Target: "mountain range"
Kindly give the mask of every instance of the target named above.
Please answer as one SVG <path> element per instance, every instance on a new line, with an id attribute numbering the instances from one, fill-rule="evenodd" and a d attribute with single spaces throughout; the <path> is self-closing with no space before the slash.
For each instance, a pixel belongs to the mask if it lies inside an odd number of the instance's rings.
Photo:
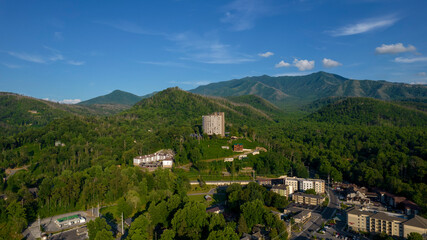
<path id="1" fill-rule="evenodd" d="M 318 72 L 303 76 L 287 76 L 273 77 L 265 75 L 252 77 L 248 77 L 203 85 L 189 91 L 201 95 L 221 97 L 235 97 L 247 95 L 255 95 L 264 99 L 285 110 L 296 110 L 314 101 L 325 98 L 334 97 L 367 97 L 385 100 L 413 100 L 426 102 L 427 98 L 427 85 L 414 85 L 402 83 L 394 83 L 385 81 L 363 80 L 356 80 L 343 77 L 335 74 L 323 72 Z M 116 90 L 109 94 L 84 101 L 78 104 L 87 106 L 98 104 L 117 104 L 126 106 L 130 106 L 136 103 L 140 100 L 154 95 L 156 92 L 143 96 L 138 96 L 134 94 L 118 90 Z M 235 102 L 243 99 L 234 98 Z"/>
<path id="2" fill-rule="evenodd" d="M 198 94 L 223 97 L 228 96 L 237 96 L 253 94 L 261 97 L 283 108 L 298 107 L 316 100 L 333 96 L 342 97 L 368 97 L 385 100 L 420 99 L 427 100 L 427 86 L 423 85 L 415 85 L 400 83 L 394 83 L 385 81 L 359 80 L 348 79 L 338 75 L 324 72 L 318 72 L 303 76 L 291 76 L 271 77 L 266 75 L 254 77 L 249 77 L 200 86 L 190 91 Z"/>

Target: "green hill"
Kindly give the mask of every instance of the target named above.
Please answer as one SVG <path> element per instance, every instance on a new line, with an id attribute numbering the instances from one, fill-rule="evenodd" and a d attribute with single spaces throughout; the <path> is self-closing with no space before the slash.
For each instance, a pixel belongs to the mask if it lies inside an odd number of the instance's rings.
<path id="1" fill-rule="evenodd" d="M 53 102 L 6 92 L 0 92 L 0 136 L 10 135 L 16 133 L 24 131 L 31 127 L 39 127 L 44 126 L 51 122 L 52 120 L 71 116 L 75 115 L 84 116 L 107 115 L 116 113 L 122 110 L 116 106 L 102 105 L 83 106 L 75 105 L 61 104 Z"/>
<path id="2" fill-rule="evenodd" d="M 333 96 L 344 97 L 370 97 L 385 100 L 399 100 L 408 98 L 423 99 L 427 99 L 427 86 L 421 85 L 413 85 L 401 83 L 394 83 L 383 81 L 361 80 L 353 80 L 334 74 L 323 72 L 319 72 L 303 76 L 291 76 L 271 77 L 266 75 L 255 77 L 249 77 L 204 85 L 192 90 L 190 92 L 206 95 L 226 97 L 225 96 L 257 95 L 283 108 L 288 108 L 295 109 L 316 100 Z"/>
<path id="3" fill-rule="evenodd" d="M 226 122 L 228 126 L 237 125 L 245 125 L 252 126 L 267 121 L 272 121 L 272 115 L 254 107 L 246 103 L 233 102 L 229 100 L 222 98 L 207 97 L 185 91 L 178 88 L 170 88 L 156 94 L 149 98 L 143 99 L 128 110 L 123 112 L 120 116 L 128 119 L 135 118 L 153 128 L 158 129 L 167 126 L 190 126 L 201 125 L 201 119 L 202 115 L 206 115 L 215 112 L 225 112 Z"/>
<path id="4" fill-rule="evenodd" d="M 255 108 L 262 111 L 271 116 L 279 116 L 283 114 L 283 111 L 275 105 L 259 96 L 253 95 L 244 95 L 240 96 L 236 96 L 224 97 L 227 99 L 233 102 L 241 104 L 246 104 Z"/>
<path id="5" fill-rule="evenodd" d="M 112 104 L 117 105 L 115 104 L 131 106 L 133 105 L 142 99 L 142 98 L 138 96 L 131 93 L 126 92 L 119 90 L 115 90 L 109 94 L 97 97 L 78 103 L 80 105 L 84 105 L 105 104 Z"/>
<path id="6" fill-rule="evenodd" d="M 308 116 L 308 119 L 320 122 L 325 122 L 352 125 L 352 124 L 371 125 L 398 126 L 402 127 L 405 126 L 427 126 L 427 112 L 412 109 L 395 103 L 369 98 L 347 98 L 343 99 L 338 99 L 334 102 L 321 108 L 320 110 Z"/>

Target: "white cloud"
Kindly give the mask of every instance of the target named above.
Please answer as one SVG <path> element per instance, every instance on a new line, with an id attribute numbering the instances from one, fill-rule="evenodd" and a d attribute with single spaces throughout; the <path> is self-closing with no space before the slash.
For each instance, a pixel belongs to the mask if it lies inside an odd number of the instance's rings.
<path id="1" fill-rule="evenodd" d="M 305 73 L 297 72 L 291 72 L 289 73 L 285 73 L 277 74 L 273 75 L 276 77 L 285 76 L 303 76 L 311 73 L 303 72 Z"/>
<path id="2" fill-rule="evenodd" d="M 85 62 L 83 61 L 78 61 L 70 60 L 66 62 L 68 63 L 68 64 L 76 66 L 80 66 L 85 64 Z"/>
<path id="3" fill-rule="evenodd" d="M 281 61 L 277 64 L 274 66 L 277 68 L 285 67 L 289 67 L 292 65 L 290 63 L 284 62 L 283 60 Z"/>
<path id="4" fill-rule="evenodd" d="M 304 71 L 313 69 L 315 65 L 315 61 L 303 60 L 299 60 L 295 58 L 293 62 L 294 66 L 296 66 L 299 70 L 300 71 Z"/>
<path id="5" fill-rule="evenodd" d="M 166 34 L 157 32 L 150 31 L 143 28 L 137 24 L 133 22 L 127 21 L 111 21 L 107 22 L 103 21 L 95 21 L 95 23 L 106 25 L 122 31 L 135 34 L 148 35 L 161 35 L 166 36 Z"/>
<path id="6" fill-rule="evenodd" d="M 398 57 L 394 59 L 395 62 L 402 63 L 407 63 L 422 62 L 427 61 L 427 57 L 420 57 L 406 58 Z"/>
<path id="7" fill-rule="evenodd" d="M 359 34 L 375 30 L 381 28 L 389 27 L 390 26 L 397 22 L 399 19 L 395 17 L 391 16 L 386 16 L 386 17 L 371 19 L 367 19 L 358 23 L 342 27 L 336 30 L 330 31 L 328 32 L 333 36 L 345 36 Z"/>
<path id="8" fill-rule="evenodd" d="M 8 54 L 19 59 L 30 62 L 37 63 L 44 63 L 47 61 L 41 56 L 37 55 L 33 55 L 25 53 L 21 53 L 13 52 L 9 51 Z"/>
<path id="9" fill-rule="evenodd" d="M 236 64 L 254 61 L 253 57 L 248 55 L 237 52 L 234 48 L 229 45 L 223 44 L 217 39 L 215 35 L 206 35 L 202 36 L 189 32 L 184 32 L 171 37 L 170 36 L 170 40 L 175 42 L 178 46 L 180 48 L 173 51 L 178 51 L 182 52 L 187 56 L 180 58 L 182 59 L 205 63 L 214 64 Z"/>
<path id="10" fill-rule="evenodd" d="M 231 30 L 236 31 L 242 31 L 247 30 L 253 28 L 257 19 L 266 15 L 270 15 L 274 12 L 274 8 L 270 6 L 269 1 L 261 0 L 235 0 L 223 7 L 224 15 L 221 19 L 221 22 L 231 24 Z"/>
<path id="11" fill-rule="evenodd" d="M 395 44 L 391 44 L 389 45 L 383 44 L 379 47 L 376 48 L 375 52 L 378 54 L 393 54 L 407 52 L 416 51 L 416 49 L 413 45 L 409 45 L 406 47 L 401 43 L 397 43 Z"/>
<path id="12" fill-rule="evenodd" d="M 269 51 L 268 51 L 264 53 L 260 53 L 257 55 L 265 58 L 267 58 L 274 55 L 274 53 Z"/>
<path id="13" fill-rule="evenodd" d="M 331 59 L 324 58 L 322 61 L 324 67 L 329 68 L 341 66 L 342 64 L 338 62 Z"/>
<path id="14" fill-rule="evenodd" d="M 13 69 L 21 68 L 21 66 L 12 64 L 5 63 L 1 63 L 8 68 Z"/>
<path id="15" fill-rule="evenodd" d="M 82 101 L 79 99 L 64 99 L 60 101 L 59 102 L 59 103 L 66 104 L 76 104 Z"/>
<path id="16" fill-rule="evenodd" d="M 80 61 L 68 60 L 64 57 L 60 51 L 46 46 L 42 46 L 50 52 L 49 54 L 41 55 L 37 55 L 19 52 L 8 51 L 7 53 L 11 56 L 25 61 L 42 64 L 47 64 L 55 62 L 61 62 L 66 63 L 72 65 L 79 66 L 85 64 L 85 62 L 84 61 Z M 8 67 L 13 69 L 12 65 L 7 66 L 9 65 L 3 64 Z"/>
<path id="17" fill-rule="evenodd" d="M 427 75 L 427 73 L 425 72 L 419 72 L 417 75 L 422 77 L 426 77 Z"/>

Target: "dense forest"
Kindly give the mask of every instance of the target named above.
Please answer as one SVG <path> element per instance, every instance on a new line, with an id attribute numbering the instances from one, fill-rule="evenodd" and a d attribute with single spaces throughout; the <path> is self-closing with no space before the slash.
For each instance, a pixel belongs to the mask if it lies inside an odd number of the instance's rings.
<path id="1" fill-rule="evenodd" d="M 205 213 L 205 206 L 188 199 L 189 180 L 208 175 L 218 176 L 225 171 L 237 176 L 246 167 L 252 167 L 258 175 L 288 175 L 307 177 L 311 173 L 326 180 L 328 176 L 334 181 L 347 181 L 370 187 L 380 187 L 393 193 L 406 196 L 421 206 L 423 215 L 427 214 L 427 150 L 426 113 L 422 110 L 423 102 L 416 103 L 416 109 L 409 107 L 410 103 L 401 104 L 364 98 L 342 98 L 318 105 L 320 109 L 297 120 L 287 117 L 283 112 L 266 101 L 256 96 L 238 97 L 229 99 L 205 97 L 172 88 L 140 101 L 131 108 L 110 116 L 77 114 L 41 115 L 42 122 L 36 126 L 18 127 L 27 125 L 27 115 L 16 115 L 12 108 L 2 112 L 2 124 L 13 122 L 16 127 L 0 139 L 0 177 L 6 177 L 6 169 L 25 166 L 27 170 L 21 170 L 1 182 L 1 193 L 7 195 L 7 200 L 0 199 L 0 235 L 18 239 L 21 231 L 39 215 L 43 217 L 94 207 L 98 204 L 117 204 L 119 210 L 111 218 L 118 219 L 122 211 L 127 217 L 134 216 L 136 224 L 129 229 L 129 237 L 148 239 L 161 235 L 161 239 L 222 239 L 218 236 L 228 236 L 227 239 L 238 239 L 243 232 L 248 232 L 255 224 L 263 224 L 269 229 L 271 236 L 287 237 L 280 234 L 286 226 L 263 207 L 268 206 L 279 208 L 287 205 L 287 201 L 252 183 L 248 187 L 230 186 L 226 193 L 228 208 L 237 217 L 234 221 Z M 215 151 L 214 147 L 233 143 L 227 139 L 202 136 L 201 116 L 222 110 L 226 117 L 226 131 L 251 147 L 259 146 L 266 148 L 267 152 L 230 163 L 204 160 L 221 157 L 232 154 L 231 150 Z M 176 153 L 175 166 L 172 170 L 159 170 L 149 173 L 131 165 L 134 156 L 152 153 L 161 149 L 172 149 Z M 88 226 L 95 234 L 108 235 L 108 227 L 100 219 Z M 14 101 L 14 107 L 28 113 L 26 102 Z M 29 189 L 37 188 L 38 192 L 36 198 Z M 190 169 L 179 168 L 188 165 Z"/>

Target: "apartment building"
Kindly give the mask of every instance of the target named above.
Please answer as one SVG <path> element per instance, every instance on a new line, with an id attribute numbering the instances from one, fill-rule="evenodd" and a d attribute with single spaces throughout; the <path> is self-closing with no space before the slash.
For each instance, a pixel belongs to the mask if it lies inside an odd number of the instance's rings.
<path id="1" fill-rule="evenodd" d="M 301 191 L 305 191 L 309 189 L 313 189 L 315 190 L 317 194 L 321 194 L 325 193 L 325 181 L 320 179 L 297 178 L 295 178 L 297 177 L 286 177 L 285 180 L 285 185 L 289 185 L 293 187 L 294 191 L 298 190 Z"/>
<path id="2" fill-rule="evenodd" d="M 313 205 L 318 205 L 322 204 L 325 200 L 325 197 L 318 195 L 308 194 L 299 192 L 292 194 L 292 200 L 296 203 L 300 204 Z"/>
<path id="3" fill-rule="evenodd" d="M 294 193 L 293 188 L 293 187 L 289 185 L 275 185 L 271 188 L 271 192 L 272 191 L 282 196 L 287 197 Z"/>
<path id="4" fill-rule="evenodd" d="M 347 212 L 347 223 L 349 228 L 355 231 L 371 232 L 376 233 L 385 233 L 391 236 L 403 237 L 407 237 L 409 233 L 414 232 L 420 233 L 425 239 L 427 236 L 427 219 L 421 217 L 416 215 L 408 220 L 402 215 L 393 214 L 384 212 L 379 212 L 365 211 L 357 209 L 352 209 Z"/>
<path id="5" fill-rule="evenodd" d="M 297 179 L 295 178 L 285 178 L 285 185 L 287 185 L 291 186 L 294 190 L 295 191 L 297 191 L 299 188 L 299 183 Z"/>
<path id="6" fill-rule="evenodd" d="M 206 115 L 202 116 L 202 122 L 203 132 L 208 135 L 219 135 L 223 137 L 225 136 L 225 119 L 224 112 L 216 112 L 210 115 Z"/>

